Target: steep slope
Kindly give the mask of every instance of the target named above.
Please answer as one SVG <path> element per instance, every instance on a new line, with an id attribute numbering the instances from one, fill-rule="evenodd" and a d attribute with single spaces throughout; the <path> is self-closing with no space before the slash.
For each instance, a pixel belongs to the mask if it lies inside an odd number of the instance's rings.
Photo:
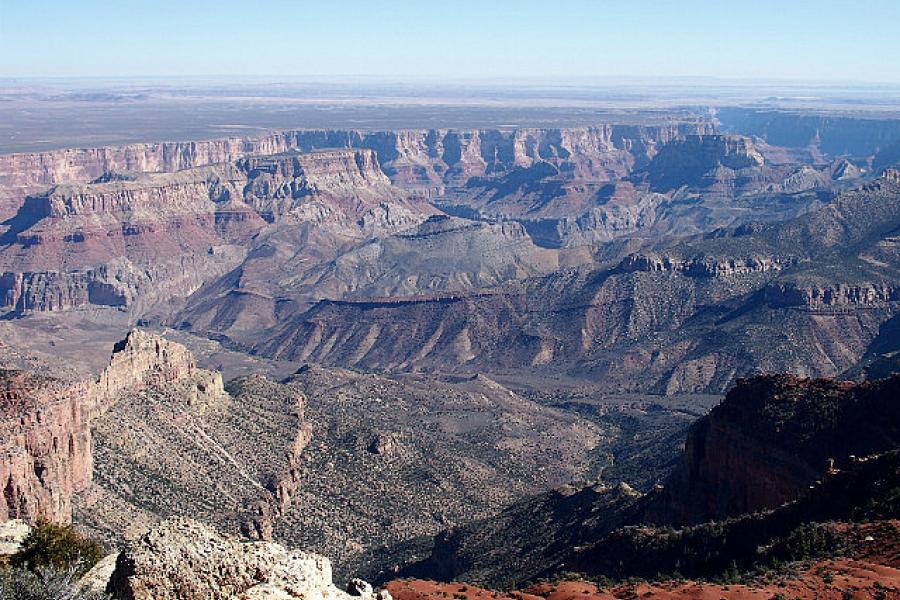
<path id="1" fill-rule="evenodd" d="M 259 341 L 264 328 L 282 325 L 325 299 L 340 302 L 356 298 L 385 300 L 393 297 L 420 296 L 424 298 L 490 289 L 508 282 L 553 272 L 563 267 L 590 261 L 589 253 L 551 250 L 538 247 L 520 225 L 513 223 L 496 225 L 453 218 L 443 215 L 434 215 L 419 224 L 398 232 L 355 243 L 339 235 L 327 236 L 322 227 L 311 227 L 301 235 L 298 229 L 282 227 L 280 233 L 269 238 L 261 237 L 257 247 L 238 269 L 198 291 L 170 321 L 177 326 L 204 333 L 225 334 L 235 341 L 249 345 Z M 334 242 L 342 239 L 346 245 L 335 249 Z"/>
<path id="2" fill-rule="evenodd" d="M 357 148 L 375 150 L 384 169 L 395 184 L 424 195 L 440 193 L 449 182 L 465 182 L 468 178 L 530 165 L 537 160 L 549 160 L 566 169 L 609 179 L 623 176 L 652 156 L 656 145 L 684 134 L 712 132 L 707 121 L 687 119 L 669 124 L 644 126 L 607 124 L 592 128 L 571 129 L 447 130 L 354 131 L 350 130 L 303 130 L 274 132 L 255 138 L 234 138 L 206 141 L 135 144 L 125 146 L 0 155 L 0 220 L 13 215 L 24 197 L 60 183 L 87 183 L 111 172 L 175 172 L 202 166 L 233 162 L 249 155 L 270 155 L 293 150 L 305 152 L 335 148 Z"/>
<path id="3" fill-rule="evenodd" d="M 780 557 L 792 532 L 816 521 L 897 518 L 898 452 L 900 447 L 899 378 L 859 384 L 822 380 L 802 380 L 787 376 L 764 376 L 739 383 L 721 403 L 691 429 L 679 464 L 661 487 L 642 496 L 623 485 L 598 485 L 537 496 L 514 503 L 497 516 L 449 530 L 436 537 L 430 556 L 401 572 L 408 575 L 502 586 L 517 585 L 550 573 L 575 572 L 619 578 L 654 576 L 678 571 L 692 577 L 721 575 L 734 561 L 745 569 Z M 673 531 L 671 525 L 713 519 L 720 521 Z M 877 456 L 868 460 L 860 458 L 863 454 Z"/>
<path id="4" fill-rule="evenodd" d="M 215 202 L 217 193 L 229 199 L 239 184 L 238 174 L 228 169 L 203 169 L 170 175 L 148 175 L 129 180 L 74 186 L 59 186 L 41 196 L 29 197 L 5 234 L 0 255 L 0 297 L 6 310 L 61 311 L 89 305 L 120 307 L 152 303 L 197 287 L 205 277 L 229 270 L 244 253 L 235 243 L 247 238 L 263 223 L 250 212 Z"/>
<path id="5" fill-rule="evenodd" d="M 895 451 L 858 460 L 839 472 L 827 473 L 798 499 L 771 510 L 742 515 L 738 518 L 673 531 L 641 527 L 624 528 L 577 552 L 568 562 L 568 567 L 586 574 L 615 577 L 650 576 L 678 571 L 690 577 L 718 575 L 729 569 L 749 570 L 758 565 L 772 565 L 777 561 L 840 556 L 866 547 L 866 541 L 853 535 L 853 527 L 832 524 L 868 521 L 894 529 L 891 523 L 898 515 L 897 491 L 900 487 L 900 455 Z M 841 540 L 848 528 L 850 540 Z M 878 547 L 872 547 L 870 552 L 878 552 Z"/>
<path id="6" fill-rule="evenodd" d="M 826 198 L 839 178 L 852 179 L 862 174 L 846 167 L 836 179 L 831 172 L 832 167 L 816 166 L 796 161 L 778 163 L 765 159 L 749 138 L 731 135 L 706 134 L 680 136 L 658 145 L 648 161 L 636 166 L 627 176 L 614 180 L 581 177 L 548 161 L 518 167 L 506 173 L 469 179 L 464 188 L 450 190 L 434 202 L 449 214 L 493 220 L 515 219 L 523 223 L 537 240 L 551 247 L 593 244 L 627 236 L 689 235 L 755 220 L 781 220 L 795 216 L 813 208 Z"/>
<path id="7" fill-rule="evenodd" d="M 900 378 L 858 384 L 828 380 L 804 380 L 789 376 L 765 376 L 738 382 L 718 407 L 694 426 L 688 436 L 681 462 L 668 480 L 665 490 L 648 510 L 648 518 L 666 523 L 682 524 L 718 520 L 777 506 L 794 499 L 818 479 L 825 470 L 847 468 L 852 462 L 851 456 L 864 456 L 900 447 Z"/>
<path id="8" fill-rule="evenodd" d="M 430 375 L 387 377 L 309 366 L 291 377 L 287 385 L 308 398 L 307 417 L 314 427 L 313 440 L 305 451 L 300 477 L 302 484 L 288 511 L 275 527 L 276 537 L 292 545 L 312 549 L 334 559 L 339 579 L 355 572 L 367 577 L 407 561 L 410 555 L 420 554 L 430 537 L 446 527 L 490 515 L 517 498 L 556 487 L 571 480 L 590 478 L 598 471 L 593 456 L 599 446 L 605 446 L 610 433 L 581 417 L 528 400 L 486 377 L 442 378 Z"/>
<path id="9" fill-rule="evenodd" d="M 192 355 L 182 346 L 140 331 L 133 331 L 115 348 L 108 367 L 95 379 L 70 383 L 19 373 L 4 372 L 3 439 L 0 467 L 4 489 L 0 518 L 46 519 L 76 523 L 106 541 L 117 542 L 140 534 L 157 521 L 172 514 L 195 514 L 221 527 L 257 539 L 271 539 L 274 522 L 287 509 L 299 483 L 299 457 L 311 434 L 303 416 L 305 399 L 296 392 L 257 377 L 236 382 L 225 392 L 220 374 L 196 368 Z"/>
<path id="10" fill-rule="evenodd" d="M 186 515 L 198 518 L 223 530 L 255 539 L 272 539 L 275 521 L 286 511 L 298 487 L 301 453 L 311 438 L 311 430 L 304 418 L 305 398 L 261 377 L 231 382 L 226 390 L 218 373 L 201 371 L 196 375 L 165 386 L 154 386 L 136 394 L 127 394 L 93 423 L 94 467 L 93 485 L 78 496 L 75 503 L 75 522 L 99 538 L 114 542 L 137 537 L 160 520 L 171 516 Z"/>
<path id="11" fill-rule="evenodd" d="M 443 581 L 458 581 L 502 587 L 520 584 L 546 571 L 549 565 L 559 564 L 570 557 L 574 549 L 632 521 L 642 495 L 623 483 L 613 486 L 598 483 L 581 489 L 571 486 L 518 501 L 496 515 L 441 532 L 434 540 L 434 547 L 424 561 L 405 567 L 400 573 L 403 577 L 418 577 Z M 393 577 L 388 572 L 381 577 Z"/>
<path id="12" fill-rule="evenodd" d="M 764 179 L 762 168 L 765 163 L 763 156 L 755 149 L 749 139 L 736 136 L 711 135 L 707 136 L 691 136 L 663 146 L 660 151 L 636 177 L 645 179 L 652 191 L 667 192 L 685 186 L 693 190 L 708 189 L 722 193 L 731 189 L 737 192 L 756 179 Z"/>
<path id="13" fill-rule="evenodd" d="M 723 107 L 716 110 L 716 119 L 724 130 L 763 139 L 772 145 L 795 149 L 807 149 L 816 155 L 836 157 L 846 155 L 865 157 L 873 155 L 883 148 L 900 140 L 900 120 L 893 118 L 877 118 L 873 116 L 864 116 L 797 111 L 754 109 L 735 107 Z"/>
<path id="14" fill-rule="evenodd" d="M 0 456 L 0 480 L 4 485 L 1 519 L 20 518 L 34 520 L 41 517 L 64 522 L 71 520 L 73 494 L 87 489 L 92 479 L 94 461 L 90 425 L 123 394 L 191 377 L 196 371 L 192 356 L 181 346 L 135 331 L 115 348 L 109 365 L 97 378 L 86 381 L 68 382 L 21 372 L 4 371 L 2 375 L 2 452 Z"/>
<path id="15" fill-rule="evenodd" d="M 378 369 L 443 368 L 494 370 L 532 367 L 605 381 L 612 390 L 679 392 L 724 392 L 737 377 L 758 372 L 790 372 L 807 376 L 835 376 L 854 366 L 863 356 L 885 322 L 896 315 L 900 266 L 896 233 L 900 225 L 900 187 L 888 177 L 840 195 L 833 203 L 785 223 L 745 225 L 679 241 L 656 240 L 629 254 L 609 267 L 560 272 L 479 293 L 324 301 L 276 325 L 252 349 L 262 355 Z"/>
<path id="16" fill-rule="evenodd" d="M 92 306 L 116 307 L 140 314 L 188 295 L 205 283 L 232 270 L 245 258 L 252 238 L 271 221 L 275 230 L 325 226 L 336 239 L 330 245 L 339 247 L 342 239 L 362 238 L 412 225 L 432 212 L 428 207 L 406 201 L 404 194 L 390 185 L 371 151 L 342 150 L 307 155 L 291 153 L 185 170 L 170 174 L 145 174 L 82 185 L 61 185 L 40 196 L 29 197 L 0 240 L 0 299 L 3 308 L 19 312 L 68 310 Z"/>

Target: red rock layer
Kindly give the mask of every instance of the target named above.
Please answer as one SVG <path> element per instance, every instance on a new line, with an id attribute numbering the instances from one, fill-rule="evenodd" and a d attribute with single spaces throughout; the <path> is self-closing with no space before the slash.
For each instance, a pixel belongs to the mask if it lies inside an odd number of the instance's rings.
<path id="1" fill-rule="evenodd" d="M 771 375 L 739 380 L 722 403 L 694 425 L 689 433 L 681 460 L 648 515 L 655 522 L 686 524 L 716 520 L 776 507 L 796 499 L 827 472 L 829 463 L 838 470 L 854 463 L 853 456 L 868 456 L 900 445 L 900 408 L 896 401 L 900 391 L 900 377 L 862 383 L 824 379 L 806 379 L 788 375 Z"/>

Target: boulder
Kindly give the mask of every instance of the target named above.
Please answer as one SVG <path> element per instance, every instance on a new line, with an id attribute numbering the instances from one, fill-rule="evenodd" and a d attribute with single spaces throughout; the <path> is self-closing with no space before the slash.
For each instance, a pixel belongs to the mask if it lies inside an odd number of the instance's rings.
<path id="1" fill-rule="evenodd" d="M 360 580 L 351 581 L 351 594 L 333 585 L 331 563 L 326 557 L 297 550 L 291 550 L 273 542 L 249 542 L 220 534 L 202 523 L 183 517 L 177 517 L 165 521 L 133 543 L 118 556 L 106 590 L 115 598 L 126 600 L 182 600 L 192 598 L 218 600 L 285 599 L 296 598 L 323 600 L 375 599 L 376 595 L 369 584 Z M 388 600 L 379 595 L 378 600 Z"/>

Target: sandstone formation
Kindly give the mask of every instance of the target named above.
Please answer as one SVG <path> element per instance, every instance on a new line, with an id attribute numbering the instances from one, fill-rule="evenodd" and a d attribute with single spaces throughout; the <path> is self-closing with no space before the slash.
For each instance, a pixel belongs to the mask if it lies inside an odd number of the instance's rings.
<path id="1" fill-rule="evenodd" d="M 665 145 L 641 173 L 653 191 L 666 192 L 684 186 L 695 189 L 705 187 L 722 188 L 716 191 L 725 192 L 742 188 L 761 175 L 756 171 L 764 165 L 765 159 L 754 147 L 750 139 L 738 136 L 712 135 L 696 135 Z"/>
<path id="2" fill-rule="evenodd" d="M 677 273 L 692 277 L 713 277 L 730 276 L 781 270 L 783 266 L 779 259 L 766 256 L 753 256 L 745 258 L 734 258 L 718 259 L 703 257 L 692 257 L 687 260 L 678 257 L 662 256 L 651 254 L 641 255 L 633 254 L 628 256 L 619 263 L 617 269 L 623 272 L 656 272 Z"/>
<path id="3" fill-rule="evenodd" d="M 722 107 L 716 110 L 716 119 L 721 129 L 762 139 L 772 145 L 795 149 L 811 149 L 814 154 L 836 156 L 869 156 L 900 139 L 900 120 L 892 118 L 882 119 L 868 118 L 864 116 L 820 113 L 812 111 L 761 109 L 737 107 Z"/>
<path id="4" fill-rule="evenodd" d="M 151 385 L 175 380 L 194 371 L 194 361 L 183 347 L 135 330 L 115 350 L 109 366 L 93 381 L 68 383 L 21 372 L 4 372 L 2 383 L 2 452 L 0 456 L 0 477 L 3 487 L 3 501 L 0 505 L 0 520 L 19 518 L 31 520 L 41 517 L 63 522 L 71 520 L 73 494 L 86 489 L 91 483 L 93 460 L 90 428 L 93 421 L 114 402 L 120 394 L 139 390 Z"/>
<path id="5" fill-rule="evenodd" d="M 787 561 L 846 556 L 850 553 L 877 553 L 879 549 L 872 535 L 856 537 L 858 530 L 854 523 L 871 522 L 878 528 L 888 529 L 888 538 L 896 536 L 891 520 L 896 518 L 897 509 L 893 491 L 900 480 L 900 453 L 893 451 L 859 458 L 842 469 L 832 469 L 825 472 L 794 501 L 770 510 L 761 510 L 725 520 L 676 529 L 651 527 L 646 525 L 622 528 L 575 552 L 568 562 L 570 568 L 588 575 L 618 578 L 628 575 L 646 577 L 675 570 L 691 578 L 725 572 L 730 567 L 742 572 Z M 893 542 L 888 542 L 886 549 L 890 552 Z"/>
<path id="6" fill-rule="evenodd" d="M 19 312 L 71 310 L 90 306 L 115 307 L 139 312 L 189 294 L 208 281 L 230 271 L 248 254 L 248 240 L 269 222 L 289 218 L 296 226 L 326 227 L 336 239 L 329 244 L 339 246 L 341 237 L 365 237 L 414 225 L 434 209 L 404 199 L 404 194 L 389 184 L 371 150 L 341 150 L 302 155 L 288 153 L 161 174 L 151 173 L 84 184 L 63 184 L 37 196 L 28 197 L 0 240 L 0 308 Z"/>
<path id="7" fill-rule="evenodd" d="M 886 181 L 897 184 L 900 184 L 900 169 L 888 169 L 884 171 L 883 177 Z"/>
<path id="8" fill-rule="evenodd" d="M 0 520 L 15 519 L 33 520 L 41 516 L 61 521 L 71 520 L 71 495 L 89 485 L 92 466 L 89 421 L 97 407 L 90 393 L 90 385 L 81 384 L 67 385 L 61 382 L 43 380 L 26 373 L 5 372 L 2 377 L 3 399 L 0 427 L 0 481 L 3 487 L 3 500 L 0 504 Z"/>
<path id="9" fill-rule="evenodd" d="M 338 589 L 332 584 L 331 565 L 328 559 L 314 554 L 288 549 L 272 542 L 242 542 L 236 538 L 224 536 L 199 522 L 184 518 L 173 518 L 164 522 L 133 543 L 119 555 L 107 588 L 114 598 L 125 600 L 182 600 L 186 598 L 205 598 L 217 600 L 309 599 L 348 600 L 355 597 L 364 600 L 391 600 L 386 592 L 375 593 L 369 585 L 356 584 L 353 595 Z"/>
<path id="10" fill-rule="evenodd" d="M 883 324 L 896 315 L 900 257 L 895 231 L 900 221 L 897 184 L 882 179 L 843 193 L 828 206 L 780 223 L 747 224 L 673 242 L 666 239 L 608 245 L 608 262 L 505 283 L 488 288 L 426 294 L 414 277 L 420 271 L 369 269 L 385 287 L 353 288 L 353 279 L 342 273 L 344 299 L 323 301 L 295 312 L 286 311 L 267 328 L 265 341 L 254 336 L 247 346 L 265 356 L 365 368 L 403 370 L 454 367 L 462 371 L 527 368 L 571 374 L 605 382 L 614 391 L 725 392 L 736 378 L 758 372 L 790 372 L 807 376 L 838 376 L 861 361 Z M 243 332 L 234 332 L 233 341 L 248 339 Z"/>
<path id="11" fill-rule="evenodd" d="M 0 464 L 0 480 L 3 484 L 3 501 L 0 505 L 0 520 L 19 518 L 31 520 L 42 517 L 62 522 L 71 521 L 73 495 L 87 489 L 91 482 L 94 463 L 91 430 L 97 419 L 123 395 L 176 381 L 195 373 L 194 360 L 184 347 L 140 331 L 133 331 L 115 348 L 109 365 L 96 380 L 68 383 L 23 372 L 4 372 L 2 404 L 2 450 Z M 216 381 L 221 390 L 221 377 Z"/>

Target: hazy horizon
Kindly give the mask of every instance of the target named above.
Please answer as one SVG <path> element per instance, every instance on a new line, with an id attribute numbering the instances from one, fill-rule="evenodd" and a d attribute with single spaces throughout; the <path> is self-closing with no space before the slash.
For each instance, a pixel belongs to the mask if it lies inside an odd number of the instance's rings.
<path id="1" fill-rule="evenodd" d="M 800 1 L 788 3 L 762 0 L 752 5 L 698 0 L 686 2 L 644 2 L 565 0 L 550 7 L 539 1 L 484 3 L 464 1 L 439 5 L 402 0 L 374 4 L 351 0 L 330 4 L 266 0 L 252 7 L 234 1 L 156 2 L 117 3 L 106 1 L 24 3 L 0 1 L 0 78 L 150 78 L 154 79 L 240 77 L 271 79 L 308 78 L 375 79 L 406 82 L 433 81 L 584 81 L 664 78 L 704 80 L 900 85 L 900 44 L 892 26 L 900 19 L 900 5 L 895 2 Z"/>

